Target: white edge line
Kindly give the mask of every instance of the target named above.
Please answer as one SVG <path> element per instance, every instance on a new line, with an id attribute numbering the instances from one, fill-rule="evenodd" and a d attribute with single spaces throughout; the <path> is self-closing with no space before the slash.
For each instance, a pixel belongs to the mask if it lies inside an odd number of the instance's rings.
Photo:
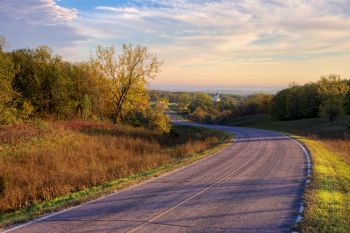
<path id="1" fill-rule="evenodd" d="M 286 136 L 296 143 L 303 151 L 306 158 L 307 170 L 306 177 L 304 185 L 304 192 L 307 185 L 311 182 L 310 178 L 312 174 L 312 162 L 310 153 L 308 149 L 305 144 L 300 142 L 300 141 L 293 137 L 285 133 L 272 130 L 262 129 L 255 128 L 243 127 L 228 126 L 212 125 L 215 126 L 219 126 L 223 129 L 232 127 L 239 128 L 256 129 L 265 131 L 269 131 L 281 134 L 282 135 Z M 302 217 L 305 207 L 305 202 L 302 200 L 300 204 L 300 205 L 297 217 L 295 221 L 295 226 L 297 226 L 303 219 L 303 217 Z M 292 231 L 295 232 L 299 232 L 297 231 Z"/>
<path id="2" fill-rule="evenodd" d="M 225 150 L 234 143 L 235 139 L 236 139 L 235 135 L 231 132 L 229 133 L 233 134 L 233 138 L 231 141 L 231 145 L 228 146 L 218 151 L 211 155 L 209 155 L 183 167 L 178 168 L 172 171 L 167 172 L 159 176 L 150 178 L 150 179 L 140 183 L 121 190 L 118 190 L 107 195 L 87 202 L 85 202 L 73 207 L 70 207 L 61 211 L 49 214 L 46 215 L 35 220 L 30 221 L 26 223 L 19 225 L 15 227 L 4 230 L 0 229 L 0 233 L 7 233 L 27 226 L 44 220 L 66 212 L 77 208 L 106 198 L 113 195 L 117 193 L 120 193 L 131 189 L 148 183 L 157 179 L 171 174 L 182 170 L 186 168 L 208 159 Z"/>
<path id="3" fill-rule="evenodd" d="M 304 193 L 306 186 L 312 181 L 309 179 L 312 173 L 312 167 L 311 156 L 307 148 L 304 144 L 300 142 L 296 139 L 286 134 L 283 135 L 285 135 L 292 139 L 296 144 L 298 144 L 303 151 L 307 161 L 307 177 L 305 181 L 304 188 Z M 305 207 L 305 202 L 303 201 L 301 201 L 299 210 L 295 223 L 296 227 L 303 219 L 302 215 L 303 215 Z"/>

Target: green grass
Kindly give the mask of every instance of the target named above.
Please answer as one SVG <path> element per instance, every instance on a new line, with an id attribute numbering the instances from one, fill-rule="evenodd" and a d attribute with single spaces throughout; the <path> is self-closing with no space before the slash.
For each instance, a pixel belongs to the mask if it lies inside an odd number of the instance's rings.
<path id="1" fill-rule="evenodd" d="M 328 119 L 322 118 L 317 118 L 305 119 L 289 121 L 279 121 L 272 117 L 266 114 L 259 115 L 251 116 L 247 117 L 237 118 L 233 121 L 232 120 L 232 125 L 238 126 L 249 127 L 261 128 L 275 130 L 309 137 L 326 138 L 337 138 L 335 139 L 350 137 L 350 115 L 341 117 L 339 118 L 331 124 Z"/>
<path id="2" fill-rule="evenodd" d="M 207 156 L 211 155 L 229 145 L 233 135 L 215 130 L 219 136 L 220 134 L 220 141 L 215 145 L 209 149 L 199 153 L 189 155 L 183 158 L 156 168 L 111 181 L 106 183 L 69 194 L 23 208 L 11 213 L 0 215 L 0 229 L 13 224 L 25 222 L 42 215 L 75 206 L 82 203 L 98 198 L 143 182 L 154 177 L 156 177 L 179 168 L 190 164 Z M 189 132 L 198 133 L 209 130 L 198 126 L 198 130 L 189 130 Z M 180 130 L 183 126 L 179 126 Z"/>
<path id="3" fill-rule="evenodd" d="M 297 138 L 307 145 L 313 157 L 313 175 L 311 184 L 307 189 L 305 195 L 307 205 L 305 211 L 304 220 L 301 225 L 302 232 L 350 232 L 350 166 L 339 158 L 339 156 L 326 148 L 319 142 L 304 138 Z"/>
<path id="4" fill-rule="evenodd" d="M 306 203 L 303 222 L 301 224 L 300 228 L 302 232 L 313 233 L 319 232 L 332 233 L 350 232 L 350 165 L 349 160 L 350 156 L 348 153 L 350 145 L 350 131 L 349 127 L 350 123 L 350 116 L 345 116 L 340 118 L 331 125 L 327 119 L 318 118 L 289 121 L 279 121 L 267 115 L 256 115 L 258 116 L 247 117 L 236 119 L 232 124 L 238 126 L 260 128 L 274 130 L 291 134 L 306 145 L 311 152 L 313 163 L 313 173 L 311 183 L 307 188 L 305 192 L 305 199 Z"/>

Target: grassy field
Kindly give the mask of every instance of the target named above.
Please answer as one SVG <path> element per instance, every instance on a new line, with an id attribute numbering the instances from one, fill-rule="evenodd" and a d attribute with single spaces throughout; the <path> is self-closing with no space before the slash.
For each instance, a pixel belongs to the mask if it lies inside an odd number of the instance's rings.
<path id="1" fill-rule="evenodd" d="M 230 139 L 230 135 L 218 131 L 201 128 L 176 125 L 171 135 L 167 135 L 143 129 L 120 127 L 116 127 L 107 123 L 96 123 L 75 121 L 69 122 L 38 122 L 30 124 L 0 127 L 0 224 L 6 224 L 27 219 L 35 215 L 59 208 L 71 205 L 98 195 L 103 190 L 110 188 L 109 192 L 170 170 L 199 158 L 203 152 L 220 144 Z"/>
<path id="2" fill-rule="evenodd" d="M 260 115 L 238 119 L 232 124 L 239 126 L 253 127 L 276 130 L 291 134 L 301 141 L 307 146 L 311 153 L 313 161 L 313 174 L 311 183 L 307 188 L 305 194 L 306 206 L 304 214 L 304 220 L 301 225 L 302 232 L 343 232 L 345 233 L 350 232 L 350 127 L 350 116 L 344 116 L 332 124 L 325 119 L 308 119 L 292 121 L 278 121 L 266 115 Z"/>

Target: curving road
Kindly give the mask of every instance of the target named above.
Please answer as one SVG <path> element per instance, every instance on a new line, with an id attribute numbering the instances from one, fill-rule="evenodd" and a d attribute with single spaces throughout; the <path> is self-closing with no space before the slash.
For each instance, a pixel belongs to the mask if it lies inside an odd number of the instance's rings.
<path id="1" fill-rule="evenodd" d="M 11 232 L 158 232 L 265 232 L 290 232 L 295 222 L 303 190 L 306 173 L 306 160 L 302 148 L 294 141 L 288 137 L 275 132 L 255 129 L 233 127 L 209 126 L 231 132 L 236 135 L 235 141 L 232 145 L 210 157 L 201 160 L 184 168 L 142 184 L 113 194 L 106 197 L 38 220 L 11 230 Z"/>

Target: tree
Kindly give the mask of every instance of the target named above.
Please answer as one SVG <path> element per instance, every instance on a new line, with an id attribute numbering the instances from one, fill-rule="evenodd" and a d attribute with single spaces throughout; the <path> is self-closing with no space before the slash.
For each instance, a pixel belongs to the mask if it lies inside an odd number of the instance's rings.
<path id="1" fill-rule="evenodd" d="M 288 91 L 288 89 L 286 89 L 279 91 L 273 98 L 272 100 L 271 115 L 275 116 L 280 120 L 287 120 L 287 110 L 286 106 Z"/>
<path id="2" fill-rule="evenodd" d="M 191 102 L 189 106 L 190 112 L 194 112 L 199 106 L 201 109 L 201 110 L 209 112 L 209 111 L 213 109 L 214 106 L 212 101 L 212 97 L 209 95 L 205 93 L 197 93 L 194 98 Z"/>
<path id="3" fill-rule="evenodd" d="M 15 114 L 16 114 L 15 110 L 12 105 L 13 98 L 17 96 L 17 93 L 13 90 L 12 86 L 12 82 L 15 74 L 14 69 L 14 65 L 11 59 L 7 54 L 2 51 L 2 49 L 5 44 L 5 40 L 0 37 L 0 123 L 10 123 L 14 121 L 16 117 Z"/>
<path id="4" fill-rule="evenodd" d="M 162 98 L 153 105 L 146 108 L 146 112 L 147 122 L 146 127 L 153 130 L 157 130 L 165 133 L 169 133 L 171 128 L 170 121 L 170 116 L 163 113 L 166 111 L 169 102 L 167 98 Z"/>
<path id="5" fill-rule="evenodd" d="M 223 95 L 222 97 L 221 95 L 221 100 L 222 101 L 218 102 L 219 110 L 221 111 L 228 110 L 232 110 L 237 106 L 239 101 L 237 96 L 229 95 Z"/>
<path id="6" fill-rule="evenodd" d="M 41 46 L 35 49 L 22 49 L 11 52 L 11 55 L 16 67 L 16 75 L 13 84 L 14 88 L 21 94 L 22 100 L 26 100 L 34 106 L 37 112 L 46 113 L 53 113 L 57 115 L 65 109 L 67 108 L 67 104 L 69 99 L 68 86 L 69 77 L 66 75 L 64 67 L 66 63 L 60 56 L 54 55 L 52 49 L 46 46 Z"/>
<path id="7" fill-rule="evenodd" d="M 349 87 L 345 80 L 341 79 L 340 75 L 334 74 L 330 74 L 326 76 L 322 76 L 318 84 L 318 91 L 322 96 L 322 100 L 320 108 L 321 110 L 321 115 L 329 118 L 331 124 L 335 118 L 340 115 L 344 113 L 344 102 L 345 96 L 349 90 Z"/>
<path id="8" fill-rule="evenodd" d="M 73 114 L 77 117 L 84 117 L 97 116 L 102 119 L 111 115 L 111 96 L 108 87 L 105 82 L 98 77 L 90 63 L 85 62 L 73 64 L 66 62 L 63 68 L 63 74 L 67 77 L 69 98 L 68 102 Z"/>
<path id="9" fill-rule="evenodd" d="M 243 104 L 242 103 L 240 107 L 241 109 L 241 116 L 252 115 L 260 114 L 269 112 L 272 98 L 272 95 L 260 93 L 258 94 L 254 94 L 247 96 Z"/>
<path id="10" fill-rule="evenodd" d="M 178 107 L 180 111 L 184 111 L 188 109 L 188 106 L 190 102 L 190 97 L 188 93 L 181 93 L 178 97 L 177 101 Z"/>
<path id="11" fill-rule="evenodd" d="M 124 118 L 124 123 L 134 126 L 138 127 L 142 126 L 149 129 L 159 131 L 165 133 L 169 133 L 171 128 L 170 119 L 169 115 L 165 114 L 164 113 L 168 105 L 168 101 L 167 98 L 162 98 L 157 100 L 154 104 L 147 104 L 146 108 L 142 109 L 135 109 L 131 111 L 126 112 Z"/>
<path id="12" fill-rule="evenodd" d="M 207 120 L 208 116 L 208 112 L 203 109 L 203 108 L 199 106 L 195 110 L 190 113 L 190 118 L 194 120 L 194 121 L 201 122 L 205 122 Z"/>
<path id="13" fill-rule="evenodd" d="M 297 85 L 293 85 L 288 88 L 283 90 L 279 92 L 273 97 L 271 111 L 272 115 L 276 116 L 281 120 L 293 120 L 305 118 L 318 117 L 319 115 L 320 96 L 317 85 L 313 83 L 309 83 L 302 86 Z"/>
<path id="14" fill-rule="evenodd" d="M 111 80 L 110 91 L 114 98 L 114 110 L 113 117 L 114 123 L 122 119 L 123 111 L 132 107 L 139 107 L 147 98 L 146 86 L 147 86 L 150 79 L 154 79 L 159 72 L 161 63 L 158 59 L 156 55 L 149 53 L 147 48 L 139 46 L 135 47 L 131 45 L 123 45 L 122 53 L 117 58 L 113 47 L 105 47 L 98 46 L 96 53 L 96 57 L 92 59 L 92 62 L 104 79 Z"/>

